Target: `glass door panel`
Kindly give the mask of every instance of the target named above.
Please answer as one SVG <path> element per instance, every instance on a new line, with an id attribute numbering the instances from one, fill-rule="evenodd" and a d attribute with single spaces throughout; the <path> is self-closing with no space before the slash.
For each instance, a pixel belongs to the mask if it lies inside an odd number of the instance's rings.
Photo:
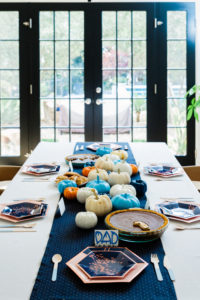
<path id="1" fill-rule="evenodd" d="M 146 72 L 147 64 L 146 54 L 147 50 L 146 21 L 146 11 L 127 11 L 102 11 L 102 85 L 103 89 L 102 93 L 103 105 L 103 141 L 146 141 L 147 131 L 147 112 L 146 108 L 147 94 Z"/>
<path id="2" fill-rule="evenodd" d="M 85 132 L 84 127 L 84 71 L 84 12 L 80 11 L 44 11 L 40 13 L 39 21 L 40 20 L 40 90 L 40 124 L 41 140 L 46 141 L 83 141 Z"/>
<path id="3" fill-rule="evenodd" d="M 0 157 L 19 157 L 21 152 L 20 145 L 20 101 L 19 78 L 19 11 L 1 11 L 0 14 Z"/>
<path id="4" fill-rule="evenodd" d="M 187 47 L 186 24 L 186 11 L 168 11 L 167 14 L 167 108 L 168 112 L 167 119 L 167 141 L 169 146 L 172 150 L 175 155 L 186 155 L 187 151 L 187 125 L 186 116 L 187 106 L 186 99 L 184 98 L 187 88 L 187 68 L 186 55 Z"/>

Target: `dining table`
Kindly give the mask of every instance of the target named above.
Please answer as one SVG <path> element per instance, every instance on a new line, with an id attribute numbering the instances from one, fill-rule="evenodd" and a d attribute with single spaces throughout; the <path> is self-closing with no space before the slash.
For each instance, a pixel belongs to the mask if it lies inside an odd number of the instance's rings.
<path id="1" fill-rule="evenodd" d="M 5 191 L 0 197 L 0 204 L 5 203 L 9 203 L 15 200 L 32 199 L 37 199 L 44 198 L 48 206 L 48 211 L 46 217 L 32 221 L 36 223 L 35 232 L 0 232 L 0 299 L 5 300 L 26 300 L 30 298 L 46 247 L 49 239 L 52 226 L 58 206 L 60 194 L 54 181 L 55 175 L 51 175 L 48 180 L 26 179 L 31 178 L 20 170 L 10 183 Z M 200 300 L 200 286 L 199 282 L 200 274 L 200 230 L 177 230 L 176 227 L 184 224 L 176 220 L 170 220 L 168 228 L 161 237 L 161 241 L 165 252 L 170 262 L 175 278 L 173 282 L 176 294 L 177 300 Z M 145 175 L 143 171 L 143 167 L 152 163 L 161 164 L 173 164 L 174 166 L 181 167 L 178 161 L 165 143 L 159 142 L 151 142 L 139 143 L 128 143 L 139 167 L 140 176 L 147 184 L 148 189 L 146 194 L 147 200 L 146 208 L 155 209 L 155 205 L 165 199 L 190 199 L 200 204 L 200 194 L 184 171 L 182 176 L 159 180 L 154 176 Z M 63 143 L 57 142 L 40 142 L 33 151 L 24 163 L 24 166 L 33 164 L 48 163 L 55 163 L 61 165 L 60 174 L 64 173 L 68 168 L 65 161 L 65 157 L 73 153 L 76 142 L 70 142 Z M 9 224 L 7 221 L 0 219 L 0 225 Z M 189 227 L 200 224 L 197 222 L 193 224 L 185 224 Z M 144 243 L 141 247 L 145 247 L 149 243 Z M 151 262 L 147 268 L 153 268 Z M 77 253 L 83 250 L 84 249 L 77 249 Z M 66 238 L 66 244 L 71 241 Z M 67 260 L 63 257 L 63 261 L 65 264 Z M 127 283 L 130 285 L 134 284 L 134 279 L 131 283 Z M 124 299 L 122 293 L 119 299 Z M 111 295 L 111 299 L 118 299 Z M 167 299 L 164 294 L 162 299 Z M 59 279 L 59 267 L 58 269 L 58 281 Z M 134 299 L 138 299 L 136 294 Z M 72 300 L 66 296 L 66 299 Z"/>

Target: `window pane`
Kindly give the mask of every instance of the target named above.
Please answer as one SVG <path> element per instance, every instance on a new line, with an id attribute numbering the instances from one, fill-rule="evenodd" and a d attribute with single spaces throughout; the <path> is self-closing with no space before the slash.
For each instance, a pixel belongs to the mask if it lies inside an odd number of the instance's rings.
<path id="1" fill-rule="evenodd" d="M 133 102 L 133 126 L 136 127 L 146 127 L 147 125 L 147 110 L 146 99 L 137 99 L 139 100 L 134 99 Z"/>
<path id="2" fill-rule="evenodd" d="M 71 57 L 70 66 L 72 68 L 83 68 L 84 66 L 84 46 L 83 42 L 71 42 L 70 45 L 70 59 Z"/>
<path id="3" fill-rule="evenodd" d="M 56 68 L 69 68 L 69 43 L 67 42 L 62 42 L 58 41 L 60 42 L 56 42 L 55 46 L 56 56 Z"/>
<path id="4" fill-rule="evenodd" d="M 20 114 L 19 109 L 20 105 L 20 101 L 18 100 L 1 100 L 1 125 L 4 126 L 13 126 L 18 127 L 20 126 L 20 122 L 19 118 Z"/>
<path id="5" fill-rule="evenodd" d="M 40 42 L 40 68 L 52 68 L 54 67 L 54 63 L 53 48 L 53 43 L 51 42 Z"/>
<path id="6" fill-rule="evenodd" d="M 41 126 L 44 127 L 49 126 L 53 127 L 54 125 L 54 101 L 52 100 L 42 100 L 40 104 L 41 104 L 40 113 L 41 111 Z"/>
<path id="7" fill-rule="evenodd" d="M 133 12 L 133 39 L 146 39 L 146 12 L 142 11 L 137 11 Z"/>
<path id="8" fill-rule="evenodd" d="M 116 101 L 114 100 L 104 100 L 103 103 L 103 127 L 116 127 Z"/>
<path id="9" fill-rule="evenodd" d="M 168 68 L 186 68 L 186 41 L 168 41 L 167 57 L 168 59 Z"/>
<path id="10" fill-rule="evenodd" d="M 115 70 L 111 70 L 109 71 L 103 71 L 103 98 L 112 98 L 116 96 L 116 72 Z"/>
<path id="11" fill-rule="evenodd" d="M 118 133 L 118 137 L 119 141 L 123 141 L 121 142 L 125 141 L 123 142 L 131 141 L 131 128 L 119 128 Z"/>
<path id="12" fill-rule="evenodd" d="M 19 68 L 19 42 L 17 41 L 2 41 L 0 44 L 0 69 L 4 69 L 8 68 L 11 69 L 15 69 Z"/>
<path id="13" fill-rule="evenodd" d="M 131 68 L 131 42 L 129 41 L 119 41 L 118 44 L 118 67 L 121 68 Z"/>
<path id="14" fill-rule="evenodd" d="M 70 39 L 75 40 L 84 40 L 84 16 L 83 12 L 79 11 L 75 11 L 77 12 L 70 12 Z"/>
<path id="15" fill-rule="evenodd" d="M 69 71 L 65 70 L 65 71 L 58 70 L 60 71 L 56 71 L 56 97 L 60 98 L 61 97 L 68 97 L 69 95 Z"/>
<path id="16" fill-rule="evenodd" d="M 0 71 L 0 92 L 1 98 L 19 98 L 19 71 Z"/>
<path id="17" fill-rule="evenodd" d="M 146 128 L 134 128 L 133 131 L 133 141 L 136 142 L 146 142 L 146 138 L 147 132 Z"/>
<path id="18" fill-rule="evenodd" d="M 69 31 L 68 24 L 69 21 L 68 12 L 63 11 L 57 12 L 59 11 L 55 12 L 55 36 L 56 40 L 67 40 L 68 38 L 68 29 Z"/>
<path id="19" fill-rule="evenodd" d="M 47 12 L 40 12 L 40 40 L 46 40 L 48 39 L 53 40 L 53 35 L 54 37 L 53 30 L 53 12 L 49 12 L 45 11 Z"/>
<path id="20" fill-rule="evenodd" d="M 13 40 L 18 40 L 19 38 L 19 14 L 18 12 L 2 11 L 0 13 L 0 29 L 1 27 L 0 34 L 0 39 Z"/>
<path id="21" fill-rule="evenodd" d="M 82 127 L 81 133 L 82 131 L 83 133 L 84 124 L 85 108 L 84 101 L 83 99 L 81 100 L 72 100 L 71 103 L 71 126 L 74 127 Z M 79 129 L 78 131 L 80 131 Z"/>
<path id="22" fill-rule="evenodd" d="M 179 97 L 183 98 L 186 92 L 186 71 L 182 70 L 169 70 L 168 73 L 168 97 Z"/>
<path id="23" fill-rule="evenodd" d="M 187 139 L 186 132 L 186 128 L 168 128 L 168 145 L 175 155 L 186 155 L 186 148 L 187 144 L 186 143 Z"/>
<path id="24" fill-rule="evenodd" d="M 131 100 L 127 100 L 123 99 L 118 101 L 118 126 L 120 127 L 124 126 L 126 127 L 130 127 L 131 125 Z"/>
<path id="25" fill-rule="evenodd" d="M 131 30 L 126 30 L 131 28 L 131 12 L 129 11 L 119 11 L 118 13 L 117 11 L 118 23 L 118 39 L 131 39 Z"/>
<path id="26" fill-rule="evenodd" d="M 77 98 L 78 97 L 83 98 L 84 96 L 84 72 L 81 70 L 72 70 L 71 73 L 71 97 Z"/>
<path id="27" fill-rule="evenodd" d="M 112 41 L 103 41 L 103 49 L 102 47 L 103 53 L 102 52 L 103 59 L 103 69 L 116 68 L 116 43 Z"/>
<path id="28" fill-rule="evenodd" d="M 41 71 L 40 74 L 40 93 L 41 97 L 50 97 L 50 98 L 54 97 L 54 72 L 52 71 Z"/>
<path id="29" fill-rule="evenodd" d="M 184 99 L 168 99 L 168 126 L 186 126 L 186 100 Z"/>
<path id="30" fill-rule="evenodd" d="M 111 40 L 116 38 L 116 12 L 112 12 L 113 11 L 109 12 L 103 12 L 102 15 L 102 21 L 103 27 L 102 25 L 103 33 L 103 40 L 106 39 L 111 39 Z"/>
<path id="31" fill-rule="evenodd" d="M 144 41 L 134 41 L 133 44 L 133 67 L 136 68 L 146 68 L 146 42 Z"/>
<path id="32" fill-rule="evenodd" d="M 1 155 L 4 156 L 19 156 L 20 154 L 20 129 L 1 129 Z"/>
<path id="33" fill-rule="evenodd" d="M 45 129 L 41 128 L 41 141 L 50 142 L 54 142 L 54 128 Z"/>
<path id="34" fill-rule="evenodd" d="M 167 35 L 168 39 L 180 39 L 178 38 L 186 39 L 186 12 L 184 11 L 168 11 L 167 14 Z"/>

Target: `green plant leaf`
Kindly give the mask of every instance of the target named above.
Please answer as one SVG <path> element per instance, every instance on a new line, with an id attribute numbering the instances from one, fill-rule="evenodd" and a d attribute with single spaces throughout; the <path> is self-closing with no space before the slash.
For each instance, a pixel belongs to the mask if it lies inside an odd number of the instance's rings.
<path id="1" fill-rule="evenodd" d="M 187 120 L 190 120 L 192 116 L 193 112 L 193 108 L 192 108 L 188 110 L 187 116 Z"/>

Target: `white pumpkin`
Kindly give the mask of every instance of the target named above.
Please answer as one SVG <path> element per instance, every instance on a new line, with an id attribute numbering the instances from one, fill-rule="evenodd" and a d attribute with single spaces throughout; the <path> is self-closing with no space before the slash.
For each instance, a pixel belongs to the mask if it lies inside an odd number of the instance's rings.
<path id="1" fill-rule="evenodd" d="M 119 169 L 120 171 L 121 172 L 127 172 L 131 177 L 132 173 L 132 169 L 130 165 L 124 160 L 123 161 L 116 164 L 113 169 L 114 172 L 118 172 Z"/>
<path id="2" fill-rule="evenodd" d="M 97 195 L 97 193 L 96 192 L 93 196 L 89 196 L 86 200 L 86 206 L 85 204 L 86 211 L 90 211 L 94 212 L 97 216 L 104 216 L 109 213 L 112 209 L 112 203 L 110 199 L 106 194 L 102 195 Z"/>
<path id="3" fill-rule="evenodd" d="M 110 190 L 110 194 L 113 198 L 115 195 L 124 194 L 131 194 L 135 196 L 136 196 L 136 190 L 132 185 L 124 184 L 116 184 L 115 186 L 114 184 Z"/>
<path id="4" fill-rule="evenodd" d="M 85 229 L 89 229 L 95 227 L 98 221 L 98 219 L 95 213 L 93 212 L 89 212 L 90 211 L 86 212 L 80 212 L 76 214 L 75 221 L 76 225 L 81 228 Z"/>
<path id="5" fill-rule="evenodd" d="M 119 160 L 119 156 L 118 155 L 110 154 L 107 154 L 103 155 L 103 158 L 108 158 L 113 161 L 118 160 Z"/>
<path id="6" fill-rule="evenodd" d="M 81 203 L 85 203 L 86 200 L 89 196 L 94 195 L 94 190 L 97 193 L 96 189 L 91 188 L 87 187 L 82 187 L 84 188 L 79 188 L 78 192 L 77 193 L 77 200 Z"/>
<path id="7" fill-rule="evenodd" d="M 123 150 L 117 150 L 110 153 L 116 155 L 122 160 L 127 160 L 128 156 L 128 155 L 127 151 Z"/>
<path id="8" fill-rule="evenodd" d="M 98 175 L 99 175 L 100 180 L 104 180 L 107 181 L 108 179 L 108 175 L 107 171 L 103 170 L 104 169 L 100 169 L 96 168 L 98 169 L 91 170 L 88 175 L 88 181 L 96 180 Z"/>
<path id="9" fill-rule="evenodd" d="M 115 185 L 116 184 L 129 184 L 131 180 L 130 175 L 126 172 L 120 172 L 120 170 L 117 171 L 119 172 L 111 172 L 108 177 L 108 181 L 111 186 Z"/>
<path id="10" fill-rule="evenodd" d="M 114 163 L 108 158 L 101 157 L 97 159 L 95 163 L 95 167 L 98 168 L 103 169 L 107 171 L 112 171 L 114 167 Z"/>

